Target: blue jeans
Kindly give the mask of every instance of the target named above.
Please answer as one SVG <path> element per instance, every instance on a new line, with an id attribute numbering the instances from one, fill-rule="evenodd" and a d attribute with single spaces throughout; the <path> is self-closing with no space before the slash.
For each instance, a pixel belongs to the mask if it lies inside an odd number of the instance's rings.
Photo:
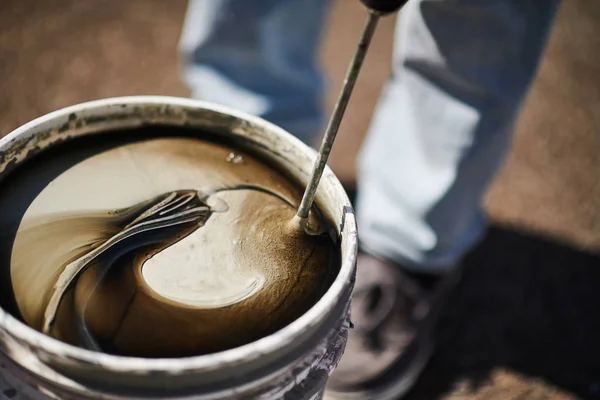
<path id="1" fill-rule="evenodd" d="M 504 158 L 521 104 L 536 71 L 558 4 L 558 0 L 410 0 L 399 13 L 395 33 L 393 72 L 383 91 L 358 160 L 358 191 L 357 209 L 361 247 L 370 254 L 397 262 L 417 271 L 440 272 L 455 265 L 484 233 L 485 219 L 481 204 L 482 197 Z M 323 76 L 317 59 L 322 30 L 330 4 L 325 0 L 190 0 L 180 44 L 183 79 L 192 91 L 193 97 L 226 105 L 260 116 L 282 127 L 309 144 L 323 127 L 324 119 L 322 104 Z"/>

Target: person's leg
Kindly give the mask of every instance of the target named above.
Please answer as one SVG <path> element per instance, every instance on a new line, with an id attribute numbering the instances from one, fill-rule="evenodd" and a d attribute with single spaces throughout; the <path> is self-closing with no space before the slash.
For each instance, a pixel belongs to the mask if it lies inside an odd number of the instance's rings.
<path id="1" fill-rule="evenodd" d="M 455 266 L 481 236 L 485 228 L 481 204 L 482 197 L 505 155 L 519 107 L 534 76 L 559 1 L 515 0 L 409 0 L 399 16 L 396 32 L 393 75 L 384 89 L 359 159 L 358 194 L 357 207 L 360 245 L 364 253 L 359 256 L 352 310 L 354 329 L 350 332 L 345 354 L 331 379 L 326 399 L 396 399 L 410 388 L 426 364 L 433 347 L 433 330 L 446 296 L 461 271 Z"/>
<path id="2" fill-rule="evenodd" d="M 372 255 L 397 262 L 419 271 L 438 271 L 454 266 L 482 235 L 485 225 L 480 201 L 503 159 L 509 145 L 514 124 L 521 104 L 535 73 L 559 0 L 540 2 L 536 0 L 412 0 L 403 8 L 397 25 L 393 75 L 384 89 L 359 159 L 359 192 L 357 204 L 362 247 Z"/>
<path id="3" fill-rule="evenodd" d="M 192 91 L 192 97 L 225 105 L 262 117 L 284 128 L 308 144 L 323 125 L 322 101 L 323 78 L 318 63 L 319 46 L 323 27 L 330 1 L 322 0 L 190 0 L 180 43 L 183 80 Z"/>

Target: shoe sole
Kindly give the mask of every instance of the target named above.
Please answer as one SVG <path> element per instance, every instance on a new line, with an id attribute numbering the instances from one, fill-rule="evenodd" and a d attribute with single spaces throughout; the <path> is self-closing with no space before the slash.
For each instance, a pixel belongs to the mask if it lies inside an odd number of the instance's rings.
<path id="1" fill-rule="evenodd" d="M 350 393 L 348 392 L 336 392 L 326 389 L 322 400 L 398 400 L 404 396 L 410 391 L 425 368 L 429 361 L 433 352 L 433 345 L 424 346 L 416 357 L 411 366 L 406 373 L 402 375 L 398 381 L 379 389 L 360 391 Z"/>

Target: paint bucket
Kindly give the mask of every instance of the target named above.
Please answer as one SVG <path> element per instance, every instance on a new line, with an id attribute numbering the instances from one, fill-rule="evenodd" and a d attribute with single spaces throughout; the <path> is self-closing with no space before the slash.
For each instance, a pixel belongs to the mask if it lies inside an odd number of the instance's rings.
<path id="1" fill-rule="evenodd" d="M 39 333 L 0 308 L 0 399 L 112 399 L 186 399 L 209 400 L 232 399 L 259 399 L 312 400 L 321 398 L 328 377 L 335 367 L 345 347 L 348 325 L 347 315 L 354 278 L 358 243 L 355 218 L 350 203 L 340 183 L 331 170 L 326 168 L 316 198 L 319 209 L 333 224 L 340 248 L 341 265 L 332 285 L 316 304 L 300 317 L 277 332 L 245 345 L 221 352 L 200 356 L 170 359 L 150 359 L 118 356 L 94 352 L 72 346 Z M 136 96 L 105 99 L 72 106 L 48 114 L 22 126 L 0 140 L 0 184 L 23 163 L 65 141 L 84 136 L 99 136 L 114 130 L 152 125 L 197 127 L 199 133 L 207 131 L 232 141 L 268 162 L 301 184 L 306 184 L 317 153 L 283 130 L 259 118 L 216 105 L 188 99 L 158 96 Z M 10 282 L 10 268 L 3 264 L 0 268 L 0 280 Z M 8 295 L 4 289 L 0 299 L 6 305 Z"/>

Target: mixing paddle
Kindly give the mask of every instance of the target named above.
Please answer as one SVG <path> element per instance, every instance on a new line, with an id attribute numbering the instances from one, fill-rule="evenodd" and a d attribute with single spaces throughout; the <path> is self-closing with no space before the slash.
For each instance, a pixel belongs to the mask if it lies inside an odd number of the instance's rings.
<path id="1" fill-rule="evenodd" d="M 341 90 L 328 124 L 308 183 L 301 202 L 295 217 L 304 228 L 316 194 L 317 189 L 329 156 L 340 125 L 352 92 L 380 17 L 398 11 L 408 0 L 361 0 L 368 10 L 368 17 L 353 57 L 351 61 Z"/>

